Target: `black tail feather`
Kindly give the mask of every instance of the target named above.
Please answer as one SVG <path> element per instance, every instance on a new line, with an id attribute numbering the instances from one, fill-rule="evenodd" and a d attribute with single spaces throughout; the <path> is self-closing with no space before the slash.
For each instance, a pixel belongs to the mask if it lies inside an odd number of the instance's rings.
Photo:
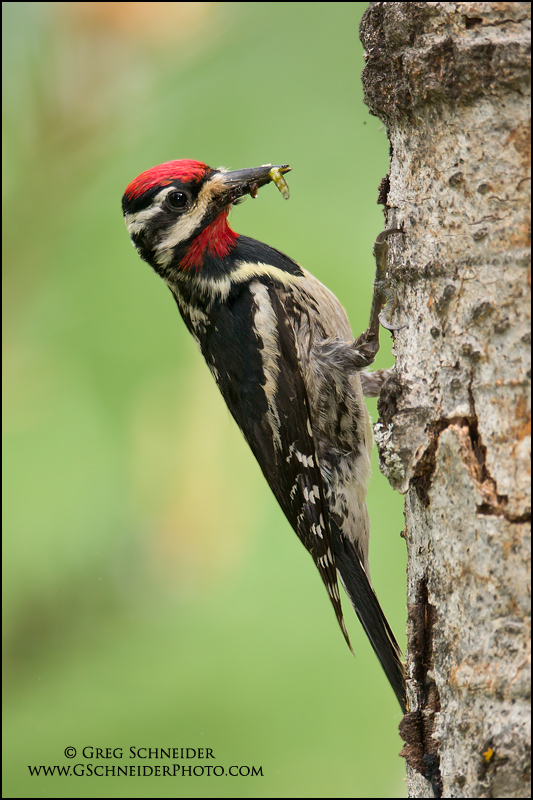
<path id="1" fill-rule="evenodd" d="M 362 566 L 355 545 L 340 534 L 334 538 L 336 566 L 340 577 L 348 596 L 393 689 L 404 714 L 407 710 L 406 690 L 404 669 L 401 657 L 401 651 Z"/>

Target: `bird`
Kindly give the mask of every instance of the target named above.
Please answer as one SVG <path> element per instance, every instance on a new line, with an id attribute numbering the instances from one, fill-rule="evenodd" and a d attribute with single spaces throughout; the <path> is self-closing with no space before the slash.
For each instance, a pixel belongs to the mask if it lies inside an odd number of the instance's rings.
<path id="1" fill-rule="evenodd" d="M 169 287 L 187 328 L 195 339 L 231 413 L 253 453 L 286 518 L 312 558 L 324 584 L 346 643 L 352 649 L 341 606 L 339 578 L 405 714 L 407 707 L 405 680 L 401 651 L 371 585 L 369 563 L 369 521 L 366 498 L 373 441 L 369 415 L 362 394 L 377 394 L 383 378 L 364 371 L 373 361 L 378 348 L 379 315 L 384 301 L 382 285 L 376 280 L 369 328 L 355 340 L 345 310 L 333 293 L 294 260 L 273 247 L 235 232 L 228 223 L 228 212 L 248 195 L 255 198 L 259 189 L 273 181 L 285 196 L 289 196 L 285 178 L 290 165 L 268 165 L 247 169 L 211 168 L 201 161 L 184 159 L 169 161 L 141 172 L 126 188 L 122 201 L 123 216 L 135 249 Z"/>

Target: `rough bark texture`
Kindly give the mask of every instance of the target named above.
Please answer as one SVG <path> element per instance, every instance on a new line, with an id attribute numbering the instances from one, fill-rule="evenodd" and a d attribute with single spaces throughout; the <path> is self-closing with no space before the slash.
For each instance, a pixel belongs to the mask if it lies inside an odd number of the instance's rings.
<path id="1" fill-rule="evenodd" d="M 529 624 L 530 440 L 529 211 L 529 3 L 371 3 L 360 26 L 367 59 L 363 77 L 367 105 L 386 123 L 391 147 L 390 177 L 380 188 L 380 201 L 386 205 L 387 226 L 404 228 L 390 246 L 390 280 L 398 301 L 393 323 L 406 326 L 395 334 L 396 375 L 383 386 L 377 434 L 383 468 L 393 486 L 406 495 L 406 539 L 408 547 L 408 686 L 411 710 L 402 723 L 411 797 L 529 797 Z"/>

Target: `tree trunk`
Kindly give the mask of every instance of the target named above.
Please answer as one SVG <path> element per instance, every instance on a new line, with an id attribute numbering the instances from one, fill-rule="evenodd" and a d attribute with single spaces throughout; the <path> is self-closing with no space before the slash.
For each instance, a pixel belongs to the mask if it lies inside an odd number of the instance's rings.
<path id="1" fill-rule="evenodd" d="M 381 184 L 380 201 L 386 206 L 386 228 L 402 228 L 404 235 L 390 239 L 389 282 L 398 303 L 391 322 L 404 326 L 394 334 L 395 374 L 382 388 L 376 432 L 383 471 L 396 489 L 405 494 L 405 536 L 408 548 L 408 638 L 407 670 L 410 712 L 401 723 L 410 797 L 529 797 L 529 533 L 530 527 L 529 248 L 529 3 L 386 3 L 371 3 L 360 26 L 367 59 L 363 77 L 367 106 L 386 123 L 391 149 L 390 176 Z"/>

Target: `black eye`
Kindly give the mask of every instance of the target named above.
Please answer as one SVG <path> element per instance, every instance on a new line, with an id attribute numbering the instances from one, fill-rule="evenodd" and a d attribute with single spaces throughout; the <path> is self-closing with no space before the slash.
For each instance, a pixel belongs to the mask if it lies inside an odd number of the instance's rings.
<path id="1" fill-rule="evenodd" d="M 173 211 L 182 211 L 187 204 L 188 200 L 187 195 L 183 192 L 177 191 L 170 191 L 165 198 L 165 202 L 169 209 Z"/>

